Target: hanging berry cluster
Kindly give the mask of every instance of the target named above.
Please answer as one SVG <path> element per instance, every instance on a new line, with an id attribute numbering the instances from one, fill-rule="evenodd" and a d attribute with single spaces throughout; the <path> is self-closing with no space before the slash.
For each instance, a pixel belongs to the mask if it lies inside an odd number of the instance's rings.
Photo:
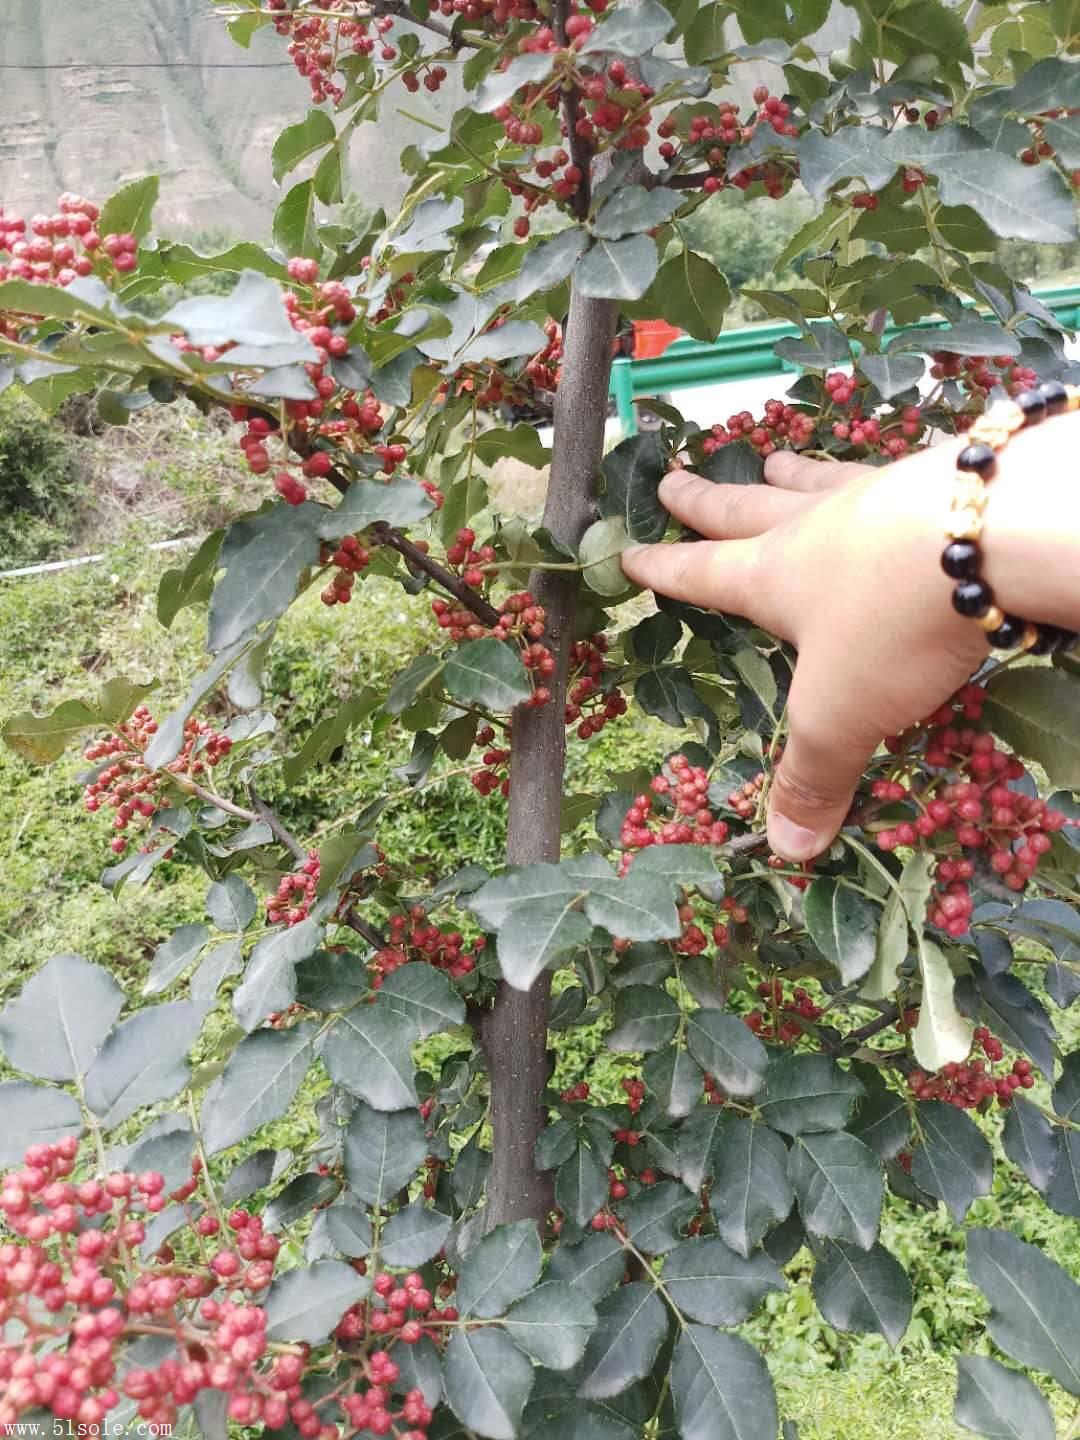
<path id="1" fill-rule="evenodd" d="M 583 740 L 588 740 L 602 732 L 609 721 L 619 718 L 627 712 L 628 705 L 620 689 L 613 685 L 604 687 L 603 674 L 608 665 L 607 658 L 609 643 L 605 635 L 598 633 L 573 644 L 570 654 L 567 704 L 565 708 L 565 722 L 567 726 L 576 726 L 576 735 Z"/>
<path id="2" fill-rule="evenodd" d="M 792 118 L 792 108 L 788 102 L 770 93 L 767 86 L 758 86 L 754 92 L 755 113 L 742 120 L 739 107 L 728 99 L 706 108 L 695 106 L 688 120 L 683 120 L 678 110 L 660 123 L 656 131 L 661 141 L 660 154 L 673 167 L 706 163 L 710 170 L 701 183 L 705 194 L 713 194 L 730 185 L 744 191 L 759 181 L 770 198 L 779 199 L 786 193 L 798 169 L 790 160 L 778 158 L 730 170 L 729 152 L 750 144 L 760 126 L 771 129 L 777 137 L 798 137 L 800 127 Z"/>
<path id="3" fill-rule="evenodd" d="M 785 993 L 783 983 L 778 979 L 758 983 L 757 993 L 766 1003 L 766 1009 L 754 1009 L 743 1018 L 747 1026 L 762 1039 L 774 1039 L 783 1045 L 794 1045 L 804 1036 L 806 1025 L 818 1020 L 824 1011 L 816 1004 L 804 987 L 795 986 L 789 998 Z"/>
<path id="4" fill-rule="evenodd" d="M 723 844 L 731 833 L 727 822 L 716 819 L 708 803 L 709 780 L 704 768 L 692 765 L 684 755 L 674 755 L 650 783 L 650 793 L 636 796 L 622 823 L 620 843 L 624 851 L 631 852 L 656 844 Z M 628 868 L 631 855 L 627 852 L 622 859 L 623 872 Z M 656 805 L 662 807 L 661 814 L 653 813 Z"/>
<path id="5" fill-rule="evenodd" d="M 156 798 L 166 775 L 198 777 L 228 755 L 232 747 L 231 738 L 214 730 L 209 723 L 192 716 L 185 721 L 182 748 L 174 760 L 161 770 L 150 769 L 142 756 L 158 727 L 146 705 L 139 705 L 130 718 L 117 727 L 117 731 L 87 746 L 83 753 L 86 760 L 97 763 L 99 767 L 84 789 L 84 807 L 90 813 L 106 808 L 114 809 L 112 850 L 116 855 L 124 854 L 129 842 L 123 834 L 135 820 L 152 818 L 159 809 L 169 808 L 169 800 Z"/>
<path id="6" fill-rule="evenodd" d="M 930 1074 L 919 1068 L 912 1069 L 906 1078 L 909 1088 L 915 1099 L 942 1101 L 961 1109 L 974 1109 L 995 1097 L 1001 1107 L 1008 1107 L 1016 1090 L 1033 1088 L 1034 1080 L 1031 1062 L 1025 1057 L 1016 1058 L 1008 1071 L 995 1076 L 991 1068 L 1003 1059 L 1003 1045 L 984 1025 L 974 1029 L 972 1053 L 965 1062 L 949 1062 L 938 1072 Z M 982 1049 L 983 1055 L 976 1055 L 975 1049 Z"/>
<path id="7" fill-rule="evenodd" d="M 298 870 L 282 877 L 275 892 L 267 902 L 267 920 L 269 924 L 283 924 L 289 927 L 297 925 L 307 918 L 314 902 L 321 871 L 320 857 L 317 849 L 311 849 Z"/>
<path id="8" fill-rule="evenodd" d="M 975 857 L 980 855 L 1008 888 L 1021 893 L 1052 845 L 1051 835 L 1067 824 L 1064 813 L 1049 808 L 1045 801 L 1008 787 L 1025 776 L 1024 765 L 986 730 L 979 727 L 986 696 L 983 686 L 968 683 L 921 726 L 885 743 L 897 758 L 892 778 L 874 781 L 873 798 L 905 807 L 906 817 L 877 831 L 877 848 L 887 852 L 900 848 L 928 848 L 936 855 L 935 886 L 929 909 L 930 922 L 957 938 L 966 934 L 974 904 L 970 887 L 976 873 Z"/>
<path id="9" fill-rule="evenodd" d="M 321 0 L 318 14 L 309 14 L 306 9 L 294 9 L 290 0 L 266 0 L 267 11 L 276 15 L 274 26 L 278 34 L 288 39 L 288 53 L 298 72 L 308 80 L 313 103 L 319 104 L 329 100 L 336 104 L 344 98 L 345 87 L 334 78 L 342 70 L 342 63 L 350 54 L 368 57 L 375 54 L 386 63 L 394 62 L 398 52 L 388 39 L 394 20 L 391 16 L 372 17 L 369 5 L 358 5 L 355 0 Z"/>
<path id="10" fill-rule="evenodd" d="M 394 914 L 389 918 L 387 944 L 376 953 L 371 963 L 373 988 L 380 988 L 386 976 L 408 963 L 420 960 L 446 972 L 456 980 L 474 971 L 477 954 L 487 943 L 482 935 L 468 943 L 459 931 L 445 931 L 431 921 L 423 906 L 415 904 L 407 914 Z"/>

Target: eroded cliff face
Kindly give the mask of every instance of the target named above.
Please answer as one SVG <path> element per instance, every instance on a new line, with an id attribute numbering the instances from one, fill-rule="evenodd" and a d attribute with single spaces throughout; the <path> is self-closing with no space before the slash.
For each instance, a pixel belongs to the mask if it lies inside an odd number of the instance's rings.
<path id="1" fill-rule="evenodd" d="M 6 65 L 75 64 L 80 68 L 0 70 L 0 205 L 27 214 L 54 207 L 56 196 L 67 188 L 101 199 L 127 180 L 154 170 L 163 177 L 159 224 L 168 231 L 213 229 L 265 234 L 278 192 L 271 182 L 269 153 L 279 129 L 306 113 L 308 87 L 287 62 L 283 44 L 270 32 L 259 33 L 249 51 L 239 50 L 204 0 L 1 0 L 0 57 Z M 367 165 L 362 145 L 354 157 L 352 184 L 368 203 L 386 203 L 402 193 L 408 181 L 385 163 L 385 135 L 379 162 L 373 147 Z M 402 122 L 401 144 L 407 143 L 414 127 Z"/>

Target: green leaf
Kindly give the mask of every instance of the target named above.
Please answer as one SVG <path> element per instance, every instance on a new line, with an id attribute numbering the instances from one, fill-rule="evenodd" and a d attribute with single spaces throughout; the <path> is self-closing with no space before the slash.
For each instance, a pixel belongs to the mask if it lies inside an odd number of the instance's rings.
<path id="1" fill-rule="evenodd" d="M 846 1333 L 879 1333 L 895 1349 L 906 1331 L 912 1312 L 912 1290 L 907 1274 L 891 1253 L 880 1244 L 874 1244 L 870 1250 L 862 1250 L 844 1242 L 826 1242 L 823 1254 L 815 1266 L 813 1278 L 813 1295 L 823 1318 L 836 1329 Z"/>
<path id="2" fill-rule="evenodd" d="M 960 1356 L 957 1360 L 958 1381 L 954 1417 L 957 1423 L 990 1440 L 1054 1440 L 1056 1432 L 1053 1416 L 1045 1397 L 1025 1375 L 1009 1369 L 993 1358 L 981 1356 Z"/>
<path id="3" fill-rule="evenodd" d="M 0 1100 L 4 1121 L 0 1134 L 0 1166 L 15 1167 L 22 1163 L 24 1153 L 32 1144 L 53 1144 L 66 1136 L 80 1136 L 83 1129 L 82 1114 L 74 1096 L 52 1086 L 39 1086 L 23 1081 L 8 1081 L 0 1084 Z"/>
<path id="4" fill-rule="evenodd" d="M 646 1188 L 623 1207 L 623 1223 L 630 1243 L 640 1252 L 652 1256 L 664 1254 L 678 1246 L 682 1238 L 679 1232 L 689 1223 L 698 1207 L 696 1199 L 688 1195 L 684 1186 L 673 1181 Z"/>
<path id="5" fill-rule="evenodd" d="M 246 929 L 256 914 L 258 902 L 254 893 L 239 875 L 231 874 L 222 881 L 213 883 L 209 889 L 206 902 L 207 912 L 218 929 L 230 933 L 239 933 Z"/>
<path id="6" fill-rule="evenodd" d="M 643 1076 L 648 1090 L 672 1118 L 680 1119 L 689 1115 L 694 1109 L 702 1093 L 703 1075 L 700 1068 L 685 1051 L 677 1046 L 671 1046 L 647 1057 L 643 1069 Z"/>
<path id="7" fill-rule="evenodd" d="M 108 1130 L 116 1127 L 144 1106 L 175 1097 L 188 1083 L 190 1072 L 187 1056 L 201 1029 L 202 1011 L 191 1002 L 177 1002 L 145 1008 L 119 1024 L 101 1047 L 87 1075 L 85 1085 L 86 1102 Z"/>
<path id="8" fill-rule="evenodd" d="M 143 991 L 144 995 L 159 994 L 166 990 L 179 978 L 205 947 L 209 934 L 206 926 L 201 924 L 187 924 L 179 927 L 155 952 Z M 238 877 L 229 877 L 242 885 Z"/>
<path id="9" fill-rule="evenodd" d="M 858 369 L 876 388 L 883 399 L 887 400 L 917 385 L 921 380 L 925 370 L 925 361 L 917 356 L 881 354 L 877 355 L 865 354 L 860 358 Z"/>
<path id="10" fill-rule="evenodd" d="M 880 32 L 886 58 L 899 62 L 907 61 L 914 55 L 931 53 L 948 65 L 971 65 L 972 55 L 965 20 L 961 14 L 937 0 L 916 0 L 901 8 L 890 7 Z"/>
<path id="11" fill-rule="evenodd" d="M 473 448 L 477 459 L 486 465 L 494 465 L 500 458 L 511 457 L 535 468 L 541 468 L 550 462 L 551 452 L 544 447 L 536 428 L 527 424 L 518 424 L 509 429 L 494 429 L 483 432 L 473 441 Z"/>
<path id="12" fill-rule="evenodd" d="M 493 637 L 466 642 L 452 653 L 443 670 L 443 679 L 447 690 L 453 698 L 465 704 L 476 704 L 497 712 L 509 712 L 531 695 L 531 687 L 517 649 Z"/>
<path id="13" fill-rule="evenodd" d="M 323 1057 L 331 1078 L 377 1110 L 394 1111 L 406 1109 L 418 1103 L 410 1048 L 417 1037 L 413 1022 L 378 1000 L 375 1004 L 357 1006 L 344 1013 L 333 1023 L 325 1038 Z"/>
<path id="14" fill-rule="evenodd" d="M 251 271 L 244 271 L 229 295 L 198 295 L 179 301 L 162 318 L 162 323 L 183 331 L 192 344 L 199 346 L 236 344 L 255 357 L 246 363 L 271 366 L 315 359 L 316 353 L 313 346 L 299 336 L 290 323 L 281 287 L 267 276 Z"/>
<path id="15" fill-rule="evenodd" d="M 945 1203 L 957 1223 L 961 1223 L 975 1198 L 989 1194 L 993 1177 L 993 1154 L 987 1142 L 970 1118 L 952 1106 L 942 1102 L 920 1102 L 917 1107 L 917 1123 L 922 1134 L 922 1143 L 913 1146 L 911 1177 L 920 1188 Z"/>
<path id="16" fill-rule="evenodd" d="M 311 501 L 295 507 L 281 502 L 260 516 L 256 532 L 231 555 L 224 577 L 217 583 L 210 603 L 207 648 L 216 653 L 236 644 L 261 622 L 281 616 L 297 596 L 302 571 L 318 562 L 320 548 L 317 525 L 324 512 Z"/>
<path id="17" fill-rule="evenodd" d="M 337 508 L 327 514 L 324 510 L 317 526 L 318 536 L 325 540 L 337 540 L 365 529 L 376 521 L 399 527 L 407 527 L 421 520 L 431 512 L 433 507 L 431 499 L 415 480 L 405 475 L 398 475 L 383 483 L 362 479 L 353 480 Z"/>
<path id="18" fill-rule="evenodd" d="M 224 274 L 239 274 L 244 271 L 253 271 L 281 281 L 289 279 L 286 266 L 259 246 L 250 242 L 239 242 L 218 255 L 206 256 L 197 253 L 187 245 L 159 243 L 158 252 L 167 276 L 180 284 Z"/>
<path id="19" fill-rule="evenodd" d="M 874 960 L 879 914 L 878 909 L 857 892 L 840 881 L 829 877 L 822 877 L 813 881 L 806 893 L 804 908 L 806 927 L 822 954 L 839 972 L 843 982 L 848 985 L 866 974 Z"/>
<path id="20" fill-rule="evenodd" d="M 95 701 L 73 700 L 63 702 L 47 716 L 39 717 L 28 711 L 18 712 L 9 717 L 0 731 L 6 745 L 22 758 L 34 764 L 46 764 L 58 759 L 68 745 L 88 728 L 118 725 L 128 718 L 138 704 L 156 688 L 156 682 L 138 686 L 122 677 L 118 677 L 104 686 Z"/>
<path id="21" fill-rule="evenodd" d="M 513 1440 L 520 1432 L 521 1417 L 535 1381 L 533 1367 L 505 1332 L 497 1329 L 455 1330 L 445 1351 L 443 1377 L 446 1398 L 454 1413 L 473 1434 L 494 1440 Z"/>
<path id="22" fill-rule="evenodd" d="M 552 51 L 516 55 L 504 70 L 494 70 L 483 78 L 470 105 L 477 113 L 484 114 L 490 113 L 510 101 L 523 86 L 540 84 L 550 75 L 554 66 L 555 56 Z"/>
<path id="23" fill-rule="evenodd" d="M 725 1115 L 713 1146 L 714 1180 L 710 1195 L 710 1206 L 720 1236 L 739 1256 L 748 1257 L 770 1229 L 789 1215 L 795 1197 L 787 1173 L 788 1151 L 782 1139 L 773 1131 L 742 1116 Z"/>
<path id="24" fill-rule="evenodd" d="M 363 1258 L 370 1254 L 373 1244 L 373 1233 L 370 1218 L 365 1210 L 355 1205 L 335 1205 L 325 1211 L 327 1232 L 335 1248 L 348 1258 Z"/>
<path id="25" fill-rule="evenodd" d="M 625 1252 L 621 1244 L 609 1233 L 590 1233 L 576 1246 L 561 1244 L 553 1253 L 546 1275 L 546 1280 L 562 1282 L 596 1302 L 613 1291 L 623 1278 L 625 1270 Z"/>
<path id="26" fill-rule="evenodd" d="M 1027 759 L 1035 761 L 1044 769 L 1051 784 L 1068 789 L 1080 789 L 1080 678 L 1062 669 L 1026 666 L 1002 671 L 987 686 L 986 718 L 993 730 Z"/>
<path id="27" fill-rule="evenodd" d="M 160 580 L 157 593 L 157 618 L 164 627 L 169 628 L 180 610 L 194 604 L 206 603 L 212 593 L 214 572 L 224 532 L 217 530 L 208 535 L 184 568 L 165 571 Z"/>
<path id="28" fill-rule="evenodd" d="M 1051 165 L 1027 166 L 998 150 L 953 156 L 936 166 L 939 194 L 947 206 L 971 206 L 997 237 L 1031 240 L 1046 243 L 1069 243 L 1077 237 L 1077 225 L 1075 203 L 1060 175 Z"/>
<path id="29" fill-rule="evenodd" d="M 643 296 L 655 278 L 659 264 L 656 244 L 649 236 L 641 234 L 618 240 L 597 240 L 576 264 L 573 274 L 575 292 L 583 296 L 606 299 L 637 300 Z"/>
<path id="30" fill-rule="evenodd" d="M 1047 1117 L 1033 1105 L 1018 1095 L 1013 1095 L 1002 1132 L 1003 1147 L 1007 1157 L 1019 1166 L 1035 1189 L 1045 1192 L 1049 1187 L 1059 1163 L 1058 1132 Z"/>
<path id="31" fill-rule="evenodd" d="M 798 1200 L 800 1214 L 807 1230 L 818 1237 L 846 1241 L 863 1250 L 869 1250 L 876 1240 L 883 1195 L 883 1180 L 879 1161 L 869 1148 L 850 1134 L 841 1132 L 798 1135 L 789 1156 L 789 1177 Z"/>
<path id="32" fill-rule="evenodd" d="M 849 1072 L 843 1070 L 828 1056 L 811 1054 L 782 1054 L 771 1061 L 758 1107 L 761 1115 L 768 1125 L 790 1135 L 843 1129 L 847 1122 L 853 1101 L 864 1093 L 861 1083 Z"/>
<path id="33" fill-rule="evenodd" d="M 592 33 L 581 48 L 581 53 L 592 54 L 604 51 L 632 57 L 642 56 L 663 42 L 674 23 L 670 12 L 656 0 L 642 0 L 633 6 L 622 7 L 612 10 Z"/>
<path id="34" fill-rule="evenodd" d="M 900 970 L 909 952 L 909 925 L 917 937 L 922 933 L 932 885 L 932 856 L 920 851 L 906 864 L 897 889 L 891 890 L 882 913 L 877 937 L 874 963 L 860 991 L 862 997 L 868 999 L 885 999 L 895 994 Z"/>
<path id="35" fill-rule="evenodd" d="M 403 1186 L 409 1184 L 428 1155 L 428 1145 L 422 1121 L 415 1110 L 380 1112 L 362 1103 L 356 1106 L 345 1134 L 344 1153 L 345 1176 L 351 1189 L 362 1202 L 377 1208 L 385 1206 Z"/>
<path id="36" fill-rule="evenodd" d="M 651 1369 L 660 1346 L 668 1334 L 668 1319 L 665 1307 L 651 1284 L 633 1281 L 600 1300 L 597 1306 L 597 1324 L 587 1344 L 582 1364 L 579 1394 L 587 1399 L 605 1399 L 622 1393 L 635 1381 L 643 1378 Z"/>
<path id="37" fill-rule="evenodd" d="M 284 1030 L 261 1029 L 244 1038 L 230 1056 L 223 1073 L 206 1092 L 201 1111 L 203 1141 L 208 1153 L 213 1154 L 240 1142 L 268 1123 L 279 1118 L 288 1110 L 314 1057 L 313 1047 L 314 1027 L 303 1024 Z"/>
<path id="38" fill-rule="evenodd" d="M 308 179 L 292 187 L 277 206 L 273 219 L 273 242 L 289 257 L 321 258 L 323 249 L 315 217 L 316 192 L 313 179 Z"/>
<path id="39" fill-rule="evenodd" d="M 311 109 L 303 120 L 287 127 L 280 132 L 273 146 L 271 154 L 272 173 L 275 184 L 280 184 L 284 176 L 309 155 L 334 142 L 337 137 L 333 119 L 323 110 Z"/>
<path id="40" fill-rule="evenodd" d="M 262 1213 L 265 1227 L 269 1231 L 282 1231 L 309 1218 L 312 1213 L 330 1204 L 337 1196 L 341 1188 L 340 1180 L 335 1175 L 324 1175 L 314 1171 L 308 1171 L 296 1177 L 272 1200 Z"/>
<path id="41" fill-rule="evenodd" d="M 126 997 L 109 972 L 76 954 L 64 953 L 52 957 L 25 985 L 17 998 L 0 1011 L 0 1046 L 10 1067 L 44 1080 L 69 1081 L 86 1075 L 123 1007 Z"/>
<path id="42" fill-rule="evenodd" d="M 605 597 L 623 595 L 630 584 L 622 568 L 621 555 L 631 542 L 623 520 L 617 515 L 593 522 L 581 538 L 578 556 L 582 569 L 582 579 L 591 591 Z"/>
<path id="43" fill-rule="evenodd" d="M 558 1169 L 555 1186 L 556 1203 L 575 1224 L 585 1227 L 608 1201 L 608 1177 L 606 1168 L 588 1144 L 580 1143 Z"/>
<path id="44" fill-rule="evenodd" d="M 453 1220 L 449 1216 L 420 1203 L 407 1206 L 397 1212 L 387 1223 L 380 1238 L 380 1260 L 386 1265 L 394 1267 L 417 1267 L 428 1261 L 441 1250 L 450 1232 Z"/>
<path id="45" fill-rule="evenodd" d="M 744 1340 L 698 1325 L 687 1325 L 682 1331 L 672 1359 L 671 1382 L 681 1440 L 772 1440 L 780 1427 L 772 1380 L 761 1354 Z"/>
<path id="46" fill-rule="evenodd" d="M 540 327 L 532 321 L 508 320 L 476 337 L 459 352 L 458 363 L 463 364 L 491 361 L 499 362 L 518 357 L 532 355 L 544 349 L 548 343 L 546 335 Z"/>
<path id="47" fill-rule="evenodd" d="M 700 1010 L 689 1016 L 687 1024 L 687 1042 L 691 1053 L 706 1072 L 712 1075 L 720 1088 L 730 1096 L 748 1096 L 756 1093 L 764 1080 L 768 1059 L 766 1050 L 739 1017 L 711 1010 Z"/>
<path id="48" fill-rule="evenodd" d="M 504 1319 L 504 1328 L 518 1347 L 545 1368 L 558 1371 L 571 1369 L 581 1359 L 589 1336 L 597 1321 L 595 1308 L 583 1292 L 566 1284 L 553 1281 L 540 1285 L 510 1307 Z"/>
<path id="49" fill-rule="evenodd" d="M 399 254 L 451 249 L 454 243 L 448 232 L 461 223 L 464 217 L 464 202 L 459 196 L 455 196 L 448 199 L 432 198 L 422 201 L 411 213 L 410 224 L 400 235 L 392 236 L 390 242 Z"/>
<path id="50" fill-rule="evenodd" d="M 900 331 L 888 345 L 890 355 L 903 350 L 921 350 L 929 353 L 946 349 L 960 355 L 974 355 L 986 353 L 981 347 L 989 346 L 992 353 L 1016 356 L 1021 352 L 1019 342 L 1011 333 L 992 321 L 974 319 L 961 321 L 943 328 L 907 329 Z"/>
<path id="51" fill-rule="evenodd" d="M 159 196 L 159 179 L 155 174 L 131 182 L 113 194 L 104 204 L 96 225 L 99 234 L 103 237 L 113 234 L 132 233 L 141 241 L 151 230 L 153 210 Z"/>
<path id="52" fill-rule="evenodd" d="M 329 1337 L 347 1310 L 371 1291 L 371 1278 L 357 1273 L 350 1265 L 331 1259 L 323 1259 L 308 1267 L 289 1270 L 275 1279 L 263 1305 L 267 1320 L 266 1336 L 269 1341 L 296 1341 L 316 1346 Z"/>
<path id="53" fill-rule="evenodd" d="M 503 1315 L 511 1303 L 531 1289 L 539 1276 L 542 1260 L 542 1252 L 536 1226 L 530 1221 L 519 1221 L 496 1227 L 468 1252 L 460 1272 L 455 1302 L 463 1316 L 479 1318 L 493 1318 Z"/>
<path id="54" fill-rule="evenodd" d="M 871 1147 L 885 1161 L 894 1159 L 899 1152 L 910 1145 L 912 1127 L 910 1113 L 902 1096 L 887 1088 L 869 1089 L 858 1102 L 854 1118 L 849 1127 L 851 1132 Z"/>
<path id="55" fill-rule="evenodd" d="M 414 962 L 401 967 L 386 978 L 379 992 L 381 1002 L 409 1021 L 421 1039 L 464 1023 L 466 1005 L 446 975 L 429 964 Z"/>
<path id="56" fill-rule="evenodd" d="M 824 202 L 830 190 L 842 180 L 861 179 L 869 190 L 878 191 L 890 182 L 897 168 L 897 161 L 885 153 L 883 145 L 885 134 L 883 130 L 859 123 L 841 128 L 831 136 L 813 128 L 797 142 L 796 148 L 799 160 L 799 176 L 804 186 L 818 204 Z"/>
<path id="57" fill-rule="evenodd" d="M 713 1326 L 735 1326 L 746 1320 L 769 1291 L 784 1291 L 786 1287 L 782 1274 L 772 1260 L 760 1253 L 748 1258 L 742 1257 L 721 1240 L 714 1238 L 694 1238 L 684 1242 L 666 1257 L 663 1273 L 664 1290 L 689 1319 Z"/>
<path id="58" fill-rule="evenodd" d="M 286 1010 L 295 998 L 296 990 L 295 966 L 314 952 L 323 938 L 323 929 L 315 920 L 308 918 L 298 924 L 271 933 L 257 943 L 247 961 L 243 981 L 233 995 L 233 1011 L 241 1025 L 250 1033 L 272 1013 Z"/>
<path id="59" fill-rule="evenodd" d="M 970 1053 L 973 1029 L 972 1023 L 958 1012 L 954 997 L 954 977 L 945 954 L 931 941 L 920 935 L 918 948 L 922 987 L 919 1018 L 912 1035 L 915 1058 L 921 1066 L 930 1072 L 935 1072 L 948 1062 L 962 1063 Z"/>
<path id="60" fill-rule="evenodd" d="M 615 998 L 612 1029 L 605 1037 L 606 1047 L 617 1052 L 640 1052 L 657 1050 L 668 1044 L 674 1037 L 679 1024 L 681 1013 L 679 1006 L 662 988 L 642 985 L 632 985 L 618 991 Z"/>
<path id="61" fill-rule="evenodd" d="M 515 298 L 519 305 L 541 291 L 548 291 L 564 282 L 572 273 L 588 242 L 588 235 L 582 228 L 572 226 L 549 239 L 543 240 L 525 255 L 517 280 Z"/>
<path id="62" fill-rule="evenodd" d="M 642 186 L 630 184 L 619 188 L 604 200 L 592 225 L 593 234 L 600 239 L 617 240 L 625 236 L 650 231 L 666 223 L 685 201 L 678 192 L 662 188 L 647 190 Z"/>
<path id="63" fill-rule="evenodd" d="M 1062 1269 L 1035 1247 L 1006 1232 L 978 1228 L 967 1233 L 968 1270 L 972 1280 L 990 1301 L 989 1333 L 997 1346 L 1021 1364 L 1052 1376 L 1072 1395 L 1080 1395 L 1080 1288 Z"/>
<path id="64" fill-rule="evenodd" d="M 172 762 L 183 748 L 185 724 L 193 711 L 216 687 L 230 668 L 254 645 L 257 637 L 253 635 L 241 637 L 218 654 L 207 668 L 195 678 L 180 705 L 161 722 L 144 753 L 145 762 L 149 768 L 163 768 Z"/>
<path id="65" fill-rule="evenodd" d="M 732 297 L 726 278 L 708 259 L 685 247 L 680 254 L 665 262 L 658 272 L 655 289 L 660 312 L 663 318 L 699 341 L 711 343 L 718 337 Z"/>

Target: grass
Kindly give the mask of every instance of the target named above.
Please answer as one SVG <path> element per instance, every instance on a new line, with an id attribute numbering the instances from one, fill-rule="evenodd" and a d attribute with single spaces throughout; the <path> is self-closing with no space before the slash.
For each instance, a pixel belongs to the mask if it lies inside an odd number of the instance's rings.
<path id="1" fill-rule="evenodd" d="M 788 1266 L 789 1291 L 769 1298 L 744 1332 L 765 1351 L 777 1384 L 782 1414 L 798 1422 L 800 1440 L 861 1440 L 887 1426 L 891 1440 L 956 1440 L 964 1433 L 951 1422 L 955 1352 L 987 1351 L 985 1303 L 966 1277 L 963 1232 L 942 1213 L 916 1214 L 892 1197 L 886 1203 L 882 1239 L 909 1271 L 916 1297 L 913 1321 L 896 1353 L 877 1337 L 843 1337 L 823 1322 L 813 1302 L 807 1251 Z M 177 865 L 163 866 L 149 886 L 112 897 L 97 882 L 107 858 L 107 824 L 81 810 L 78 775 L 83 766 L 77 747 L 49 768 L 32 767 L 0 748 L 0 833 L 5 839 L 6 883 L 0 890 L 0 931 L 4 936 L 0 1004 L 52 953 L 73 949 L 110 968 L 135 997 L 154 948 L 178 923 L 202 916 L 206 877 Z M 108 674 L 160 681 L 153 709 L 167 712 L 202 661 L 200 612 L 184 611 L 166 632 L 155 618 L 157 580 L 175 558 L 145 550 L 146 525 L 125 526 L 123 506 L 102 511 L 122 530 L 104 565 L 0 584 L 0 670 L 6 678 L 4 711 L 51 708 L 62 699 L 88 693 Z M 409 858 L 441 875 L 465 860 L 499 864 L 505 807 L 498 797 L 483 801 L 460 774 L 438 779 L 417 794 L 392 772 L 402 756 L 397 730 L 379 736 L 353 734 L 339 762 L 316 769 L 286 796 L 275 764 L 261 782 L 296 832 L 305 839 L 383 795 L 393 796 L 378 837 L 390 858 Z M 283 619 L 268 671 L 269 700 L 281 726 L 273 747 L 279 756 L 302 742 L 308 730 L 352 692 L 386 682 L 431 631 L 427 601 L 375 579 L 362 587 L 363 603 L 329 611 L 309 595 Z M 136 429 L 106 441 L 141 471 L 142 488 L 129 513 L 150 507 L 151 534 L 181 522 L 199 532 L 249 495 L 244 481 L 235 489 L 227 436 L 184 420 L 165 437 Z M 1080 1227 L 1047 1211 L 1000 1153 L 994 1192 L 974 1206 L 966 1224 L 1003 1226 L 1040 1246 L 1074 1275 L 1080 1275 Z M 629 717 L 587 748 L 575 747 L 567 792 L 648 761 L 675 742 L 672 732 L 643 717 Z M 558 1084 L 587 1075 L 599 1095 L 614 1099 L 620 1076 L 634 1067 L 604 1050 L 600 1025 L 558 1039 Z M 326 1081 L 314 1071 L 306 1083 L 301 1116 L 269 1128 L 258 1143 L 303 1151 L 315 1137 L 314 1103 Z M 1080 1017 L 1057 1011 L 1064 1050 L 1080 1045 Z M 201 1058 L 210 1058 L 228 1023 L 224 1009 L 211 1023 Z M 1075 1404 L 1057 1391 L 1052 1400 L 1063 1419 Z M 986 1133 L 995 1137 L 999 1122 L 991 1116 Z"/>

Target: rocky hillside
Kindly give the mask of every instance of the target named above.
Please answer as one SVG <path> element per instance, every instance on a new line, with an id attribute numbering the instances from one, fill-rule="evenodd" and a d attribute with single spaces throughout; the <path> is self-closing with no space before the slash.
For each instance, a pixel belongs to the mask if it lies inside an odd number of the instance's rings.
<path id="1" fill-rule="evenodd" d="M 206 0 L 4 0 L 1 58 L 7 68 L 0 73 L 0 204 L 25 213 L 52 207 L 59 192 L 71 188 L 99 199 L 134 176 L 154 169 L 162 175 L 161 224 L 172 232 L 214 229 L 257 234 L 267 230 L 276 192 L 270 177 L 269 150 L 280 127 L 304 115 L 307 87 L 288 62 L 282 43 L 268 31 L 260 32 L 247 53 L 236 46 Z M 372 135 L 366 155 L 361 136 L 354 150 L 353 186 L 367 203 L 382 203 L 400 194 L 406 181 L 385 163 L 386 135 L 377 147 Z M 385 118 L 396 128 L 395 146 L 429 133 L 388 111 Z"/>

